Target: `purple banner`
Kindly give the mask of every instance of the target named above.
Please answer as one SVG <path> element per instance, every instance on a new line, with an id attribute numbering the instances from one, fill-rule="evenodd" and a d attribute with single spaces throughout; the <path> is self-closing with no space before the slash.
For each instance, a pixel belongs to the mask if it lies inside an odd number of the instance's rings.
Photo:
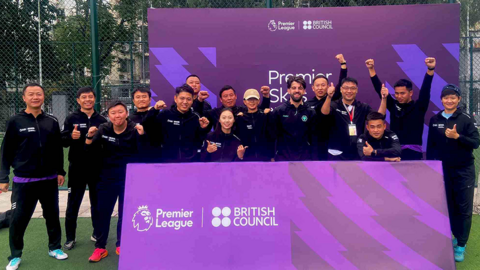
<path id="1" fill-rule="evenodd" d="M 420 162 L 382 163 L 372 162 L 311 162 L 172 164 L 128 164 L 122 235 L 122 252 L 119 269 L 353 269 L 455 269 L 448 214 L 440 162 Z"/>

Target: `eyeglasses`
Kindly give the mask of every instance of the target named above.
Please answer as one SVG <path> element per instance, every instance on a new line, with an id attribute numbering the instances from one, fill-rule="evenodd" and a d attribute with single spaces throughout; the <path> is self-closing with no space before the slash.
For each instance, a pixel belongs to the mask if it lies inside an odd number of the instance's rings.
<path id="1" fill-rule="evenodd" d="M 345 90 L 346 91 L 353 91 L 358 90 L 358 87 L 353 86 L 355 87 L 346 87 L 342 86 L 341 88 Z"/>

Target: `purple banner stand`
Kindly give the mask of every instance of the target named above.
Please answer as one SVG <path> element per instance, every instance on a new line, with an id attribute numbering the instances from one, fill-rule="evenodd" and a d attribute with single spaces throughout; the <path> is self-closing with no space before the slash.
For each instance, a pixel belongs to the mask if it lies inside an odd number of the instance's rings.
<path id="1" fill-rule="evenodd" d="M 122 235 L 122 252 L 118 269 L 246 269 L 455 269 L 441 163 L 426 161 L 393 163 L 359 162 L 200 163 L 188 164 L 128 164 Z"/>

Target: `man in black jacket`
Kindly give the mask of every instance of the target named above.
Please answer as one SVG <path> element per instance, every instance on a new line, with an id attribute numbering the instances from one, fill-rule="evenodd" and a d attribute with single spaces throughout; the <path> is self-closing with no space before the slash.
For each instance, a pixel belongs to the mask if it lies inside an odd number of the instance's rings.
<path id="1" fill-rule="evenodd" d="M 88 184 L 91 209 L 92 224 L 93 228 L 92 241 L 96 240 L 96 222 L 98 221 L 97 198 L 96 185 L 99 179 L 98 155 L 88 155 L 85 150 L 85 137 L 90 127 L 98 127 L 102 124 L 108 121 L 94 110 L 95 100 L 95 94 L 93 88 L 89 87 L 82 87 L 77 92 L 77 102 L 81 108 L 66 117 L 62 132 L 62 143 L 65 148 L 70 147 L 68 156 L 69 164 L 68 198 L 65 221 L 66 237 L 66 242 L 63 247 L 68 250 L 74 248 L 76 241 L 76 231 L 78 214 L 85 192 Z M 87 166 L 90 170 L 86 170 Z"/>
<path id="2" fill-rule="evenodd" d="M 385 115 L 377 112 L 371 112 L 366 119 L 366 124 L 367 132 L 359 136 L 357 143 L 357 149 L 361 160 L 372 161 L 392 161 L 396 162 L 400 161 L 401 149 L 398 136 L 390 130 L 386 130 Z"/>
<path id="3" fill-rule="evenodd" d="M 472 221 L 472 217 L 475 177 L 475 171 L 473 149 L 478 149 L 480 142 L 479 133 L 473 117 L 462 111 L 458 106 L 461 100 L 460 89 L 454 85 L 446 85 L 443 89 L 441 95 L 441 99 L 445 109 L 432 117 L 429 124 L 429 128 L 427 150 L 427 160 L 441 160 L 443 168 L 447 201 L 449 210 L 450 222 L 452 232 L 455 237 L 454 244 L 455 260 L 459 262 L 463 261 L 466 244 L 468 240 Z"/>
<path id="4" fill-rule="evenodd" d="M 225 85 L 220 91 L 219 95 L 222 106 L 213 109 L 206 112 L 199 112 L 200 115 L 204 115 L 210 121 L 209 127 L 209 131 L 212 127 L 215 129 L 218 123 L 219 118 L 221 113 L 224 108 L 231 108 L 233 112 L 235 117 L 240 113 L 244 113 L 248 110 L 243 106 L 236 106 L 237 97 L 236 92 L 231 85 Z M 259 108 L 262 110 L 266 109 L 270 107 L 270 88 L 267 86 L 262 86 L 261 90 L 263 97 L 262 103 Z"/>
<path id="5" fill-rule="evenodd" d="M 390 129 L 399 136 L 402 147 L 402 160 L 421 160 L 423 156 L 422 145 L 422 139 L 424 127 L 425 115 L 429 107 L 431 86 L 433 79 L 434 71 L 436 64 L 435 58 L 429 57 L 425 59 L 425 63 L 428 68 L 419 93 L 419 97 L 417 101 L 412 100 L 413 93 L 412 84 L 409 80 L 403 79 L 396 82 L 394 86 L 395 94 L 395 100 L 388 94 L 387 101 L 387 108 L 390 112 Z M 368 59 L 366 62 L 375 91 L 380 95 L 382 84 L 375 71 L 373 59 Z"/>
<path id="6" fill-rule="evenodd" d="M 129 119 L 133 121 L 134 123 L 138 124 L 142 124 L 148 114 L 151 102 L 151 94 L 150 89 L 146 88 L 138 88 L 133 91 L 132 96 L 132 100 L 136 108 L 136 109 L 133 113 L 129 115 Z"/>
<path id="7" fill-rule="evenodd" d="M 199 152 L 201 148 L 202 142 L 208 132 L 208 120 L 204 117 L 200 117 L 198 113 L 192 111 L 191 108 L 193 101 L 194 94 L 193 89 L 186 84 L 176 88 L 174 99 L 175 105 L 170 109 L 161 111 L 155 118 L 151 118 L 145 123 L 151 126 L 154 131 L 154 139 L 158 141 L 156 144 L 160 144 L 162 149 L 162 161 L 167 163 L 188 162 L 194 162 L 199 160 Z"/>
<path id="8" fill-rule="evenodd" d="M 364 133 L 366 117 L 373 109 L 367 104 L 356 100 L 356 96 L 358 92 L 358 83 L 356 79 L 348 77 L 342 81 L 341 86 L 342 99 L 331 102 L 335 89 L 332 83 L 328 90 L 328 96 L 321 110 L 322 115 L 333 117 L 333 125 L 330 130 L 329 145 L 328 143 L 329 160 L 358 160 L 359 158 L 357 151 L 357 142 L 358 136 Z M 384 115 L 386 112 L 386 94 L 389 90 L 385 88 L 382 91 L 384 94 L 378 111 Z"/>
<path id="9" fill-rule="evenodd" d="M 306 84 L 304 79 L 299 76 L 290 76 L 287 82 L 287 86 L 290 99 L 278 107 L 274 109 L 273 113 L 274 123 L 276 131 L 277 146 L 275 158 L 275 161 L 297 161 L 312 160 L 314 156 L 314 151 L 317 150 L 316 146 L 317 140 L 316 127 L 317 123 L 315 111 L 304 104 L 303 99 L 305 92 Z"/>
<path id="10" fill-rule="evenodd" d="M 235 133 L 240 139 L 243 146 L 248 147 L 243 158 L 244 161 L 270 161 L 274 156 L 274 142 L 275 138 L 272 114 L 268 112 L 268 109 L 263 111 L 258 109 L 260 98 L 259 92 L 255 89 L 248 89 L 244 94 L 244 102 L 247 112 L 238 114 L 236 120 L 236 128 Z"/>
<path id="11" fill-rule="evenodd" d="M 305 102 L 305 105 L 315 110 L 317 115 L 318 120 L 322 123 L 322 128 L 318 130 L 318 147 L 317 156 L 313 159 L 320 160 L 328 160 L 328 141 L 329 137 L 330 129 L 332 125 L 330 117 L 323 117 L 320 110 L 325 102 L 327 95 L 327 90 L 329 85 L 329 81 L 327 77 L 322 75 L 317 75 L 314 79 L 312 83 L 312 89 L 316 96 Z M 335 101 L 341 98 L 340 86 L 343 79 L 347 77 L 347 67 L 345 59 L 343 54 L 339 54 L 335 57 L 339 62 L 341 67 L 340 71 L 339 80 L 334 93 L 332 100 Z"/>
<path id="12" fill-rule="evenodd" d="M 206 91 L 202 91 L 201 88 L 201 84 L 199 76 L 194 74 L 190 74 L 186 79 L 185 83 L 191 87 L 193 89 L 194 93 L 194 98 L 192 106 L 193 111 L 199 113 L 204 113 L 212 109 L 212 107 L 208 101 L 206 100 L 209 96 L 209 93 Z"/>
<path id="13" fill-rule="evenodd" d="M 28 108 L 9 119 L 1 150 L 0 189 L 3 193 L 8 191 L 10 166 L 14 168 L 13 187 L 11 200 L 12 204 L 12 217 L 9 236 L 11 254 L 8 258 L 10 262 L 6 269 L 17 269 L 21 261 L 22 252 L 24 245 L 23 237 L 38 201 L 41 203 L 49 237 L 48 252 L 50 256 L 60 260 L 68 259 L 68 255 L 61 250 L 61 231 L 59 215 L 58 186 L 63 185 L 65 172 L 63 168 L 63 152 L 60 129 L 57 118 L 44 113 L 41 109 L 45 95 L 43 87 L 38 84 L 33 83 L 25 86 L 23 90 L 23 99 Z"/>

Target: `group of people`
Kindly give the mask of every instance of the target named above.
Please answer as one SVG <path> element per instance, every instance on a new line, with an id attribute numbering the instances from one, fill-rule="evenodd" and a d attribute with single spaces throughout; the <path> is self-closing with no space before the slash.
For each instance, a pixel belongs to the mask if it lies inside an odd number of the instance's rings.
<path id="1" fill-rule="evenodd" d="M 367 104 L 356 99 L 359 90 L 357 80 L 347 76 L 347 66 L 343 54 L 335 56 L 340 65 L 339 83 L 335 86 L 327 77 L 319 75 L 313 79 L 312 89 L 316 96 L 304 102 L 307 85 L 301 76 L 292 76 L 286 81 L 290 99 L 274 109 L 270 108 L 270 87 L 262 86 L 259 91 L 250 88 L 243 93 L 243 106 L 237 106 L 237 91 L 228 84 L 219 91 L 220 107 L 214 108 L 206 101 L 210 93 L 201 90 L 200 76 L 191 75 L 186 78 L 185 84 L 175 89 L 174 104 L 169 107 L 161 100 L 151 107 L 151 90 L 140 88 L 131 93 L 136 111 L 129 115 L 127 106 L 120 101 L 113 102 L 107 107 L 108 120 L 94 110 L 96 97 L 93 88 L 85 87 L 78 90 L 77 101 L 80 108 L 67 117 L 61 130 L 56 118 L 42 111 L 45 93 L 41 84 L 27 84 L 22 93 L 27 108 L 9 120 L 1 150 L 0 191 L 8 192 L 10 168 L 13 168 L 12 218 L 10 229 L 10 243 L 11 253 L 7 270 L 17 269 L 21 261 L 24 233 L 38 200 L 42 205 L 49 237 L 49 255 L 61 261 L 69 256 L 62 251 L 57 186 L 64 184 L 63 147 L 69 147 L 69 162 L 68 201 L 65 221 L 66 241 L 63 247 L 68 251 L 76 246 L 76 227 L 79 208 L 88 185 L 90 197 L 93 232 L 91 240 L 95 242 L 95 249 L 88 261 L 97 262 L 109 255 L 106 246 L 112 213 L 117 199 L 119 203 L 116 252 L 120 254 L 126 167 L 127 163 L 142 162 L 216 162 L 333 160 L 338 161 L 355 160 L 399 162 L 405 160 L 422 160 L 424 119 L 430 103 L 430 91 L 437 60 L 430 57 L 425 59 L 426 71 L 418 100 L 414 101 L 412 83 L 404 78 L 394 84 L 394 99 L 376 73 L 374 59 L 369 59 L 365 62 L 375 90 L 381 100 L 379 108 L 376 112 Z M 459 107 L 461 99 L 460 89 L 454 85 L 446 85 L 441 92 L 441 99 L 445 109 L 430 119 L 426 159 L 443 161 L 443 166 L 456 261 L 462 261 L 471 226 L 475 175 L 473 149 L 478 148 L 480 141 L 474 119 Z M 388 108 L 390 115 L 390 130 L 386 129 L 385 116 Z"/>

